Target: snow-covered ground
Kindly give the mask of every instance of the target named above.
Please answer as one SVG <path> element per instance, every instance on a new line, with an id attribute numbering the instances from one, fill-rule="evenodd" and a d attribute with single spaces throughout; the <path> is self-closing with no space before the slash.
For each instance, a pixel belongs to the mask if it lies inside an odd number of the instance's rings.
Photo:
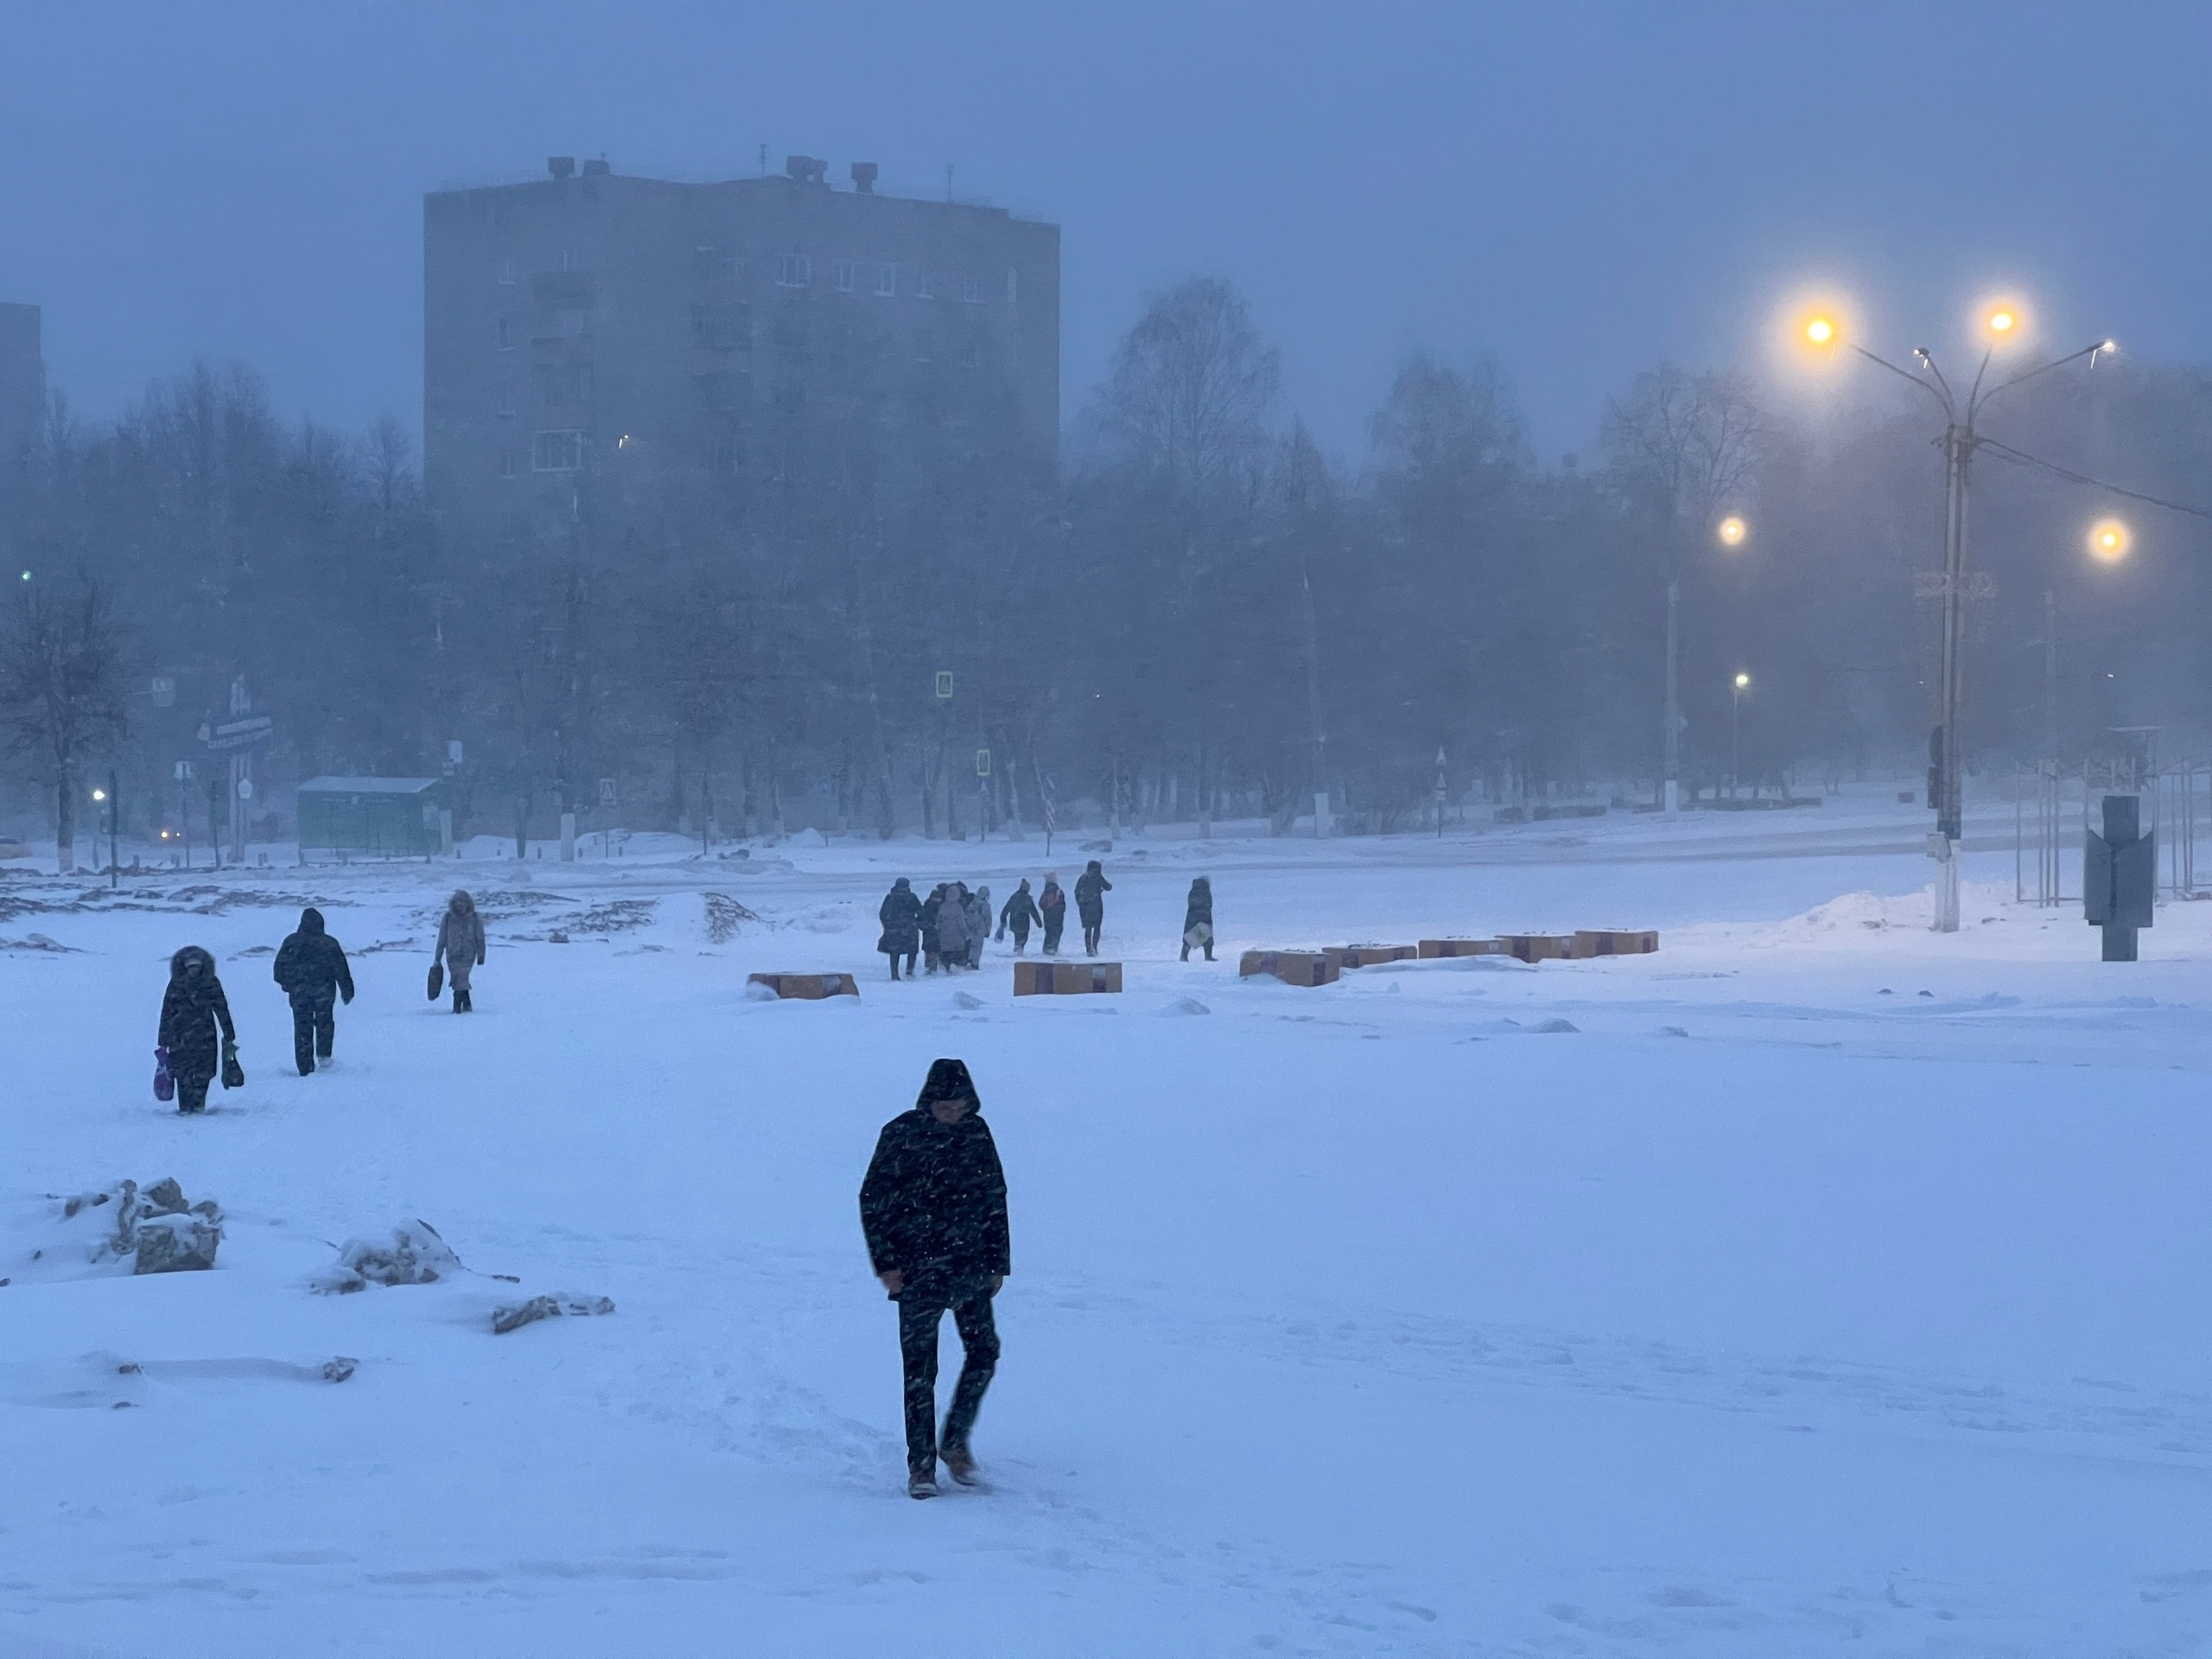
<path id="1" fill-rule="evenodd" d="M 1126 840 L 1111 856 L 1108 951 L 1128 963 L 1122 996 L 1014 999 L 1004 946 L 973 977 L 884 983 L 873 912 L 888 878 L 986 880 L 1001 899 L 1039 846 L 836 843 L 707 861 L 649 840 L 572 866 L 502 859 L 136 878 L 119 891 L 15 875 L 0 885 L 0 989 L 14 1066 L 0 1135 L 0 1655 L 1449 1654 L 2181 1654 L 2212 1651 L 2212 1268 L 2208 1262 L 2212 905 L 2166 906 L 2138 965 L 2103 965 L 2079 916 L 2012 905 L 2010 812 L 1977 829 L 1963 932 L 1927 932 L 1925 816 L 1875 792 L 1786 815 L 1554 823 L 1433 841 Z M 854 1196 L 874 1135 L 940 1053 L 969 1060 L 1011 1176 L 1015 1269 L 999 1303 L 1006 1353 L 976 1438 L 992 1490 L 915 1504 L 902 1494 L 895 1321 L 862 1258 Z M 1234 977 L 1240 948 L 1581 926 L 1660 927 L 1656 957 L 1530 967 L 1478 960 L 1370 969 L 1313 991 Z M 251 1082 L 184 1121 L 150 1098 L 150 1049 L 168 954 L 195 941 L 219 957 Z M 227 1212 L 218 1271 L 137 1278 L 92 1263 L 60 1197 L 168 1175 Z M 268 954 L 311 899 L 355 957 L 332 1072 L 297 1078 Z M 474 1271 L 436 1284 L 313 1294 L 342 1243 L 422 1219 Z M 467 1019 L 423 1000 L 437 906 L 457 881 L 486 900 L 493 944 Z M 817 1005 L 749 1001 L 749 970 L 851 969 L 865 995 Z M 491 1309 L 543 1291 L 612 1296 L 617 1312 L 490 1334 Z M 1175 962 L 1184 887 L 1212 874 L 1224 961 Z M 707 892 L 761 918 L 712 938 Z"/>

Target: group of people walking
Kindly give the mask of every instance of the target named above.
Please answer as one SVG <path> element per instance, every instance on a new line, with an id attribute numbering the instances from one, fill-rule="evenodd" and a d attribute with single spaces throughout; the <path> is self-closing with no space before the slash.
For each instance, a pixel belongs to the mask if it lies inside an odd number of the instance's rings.
<path id="1" fill-rule="evenodd" d="M 912 977 L 919 959 L 926 974 L 979 969 L 984 944 L 994 937 L 991 893 L 987 886 L 970 890 L 963 882 L 941 883 L 925 898 L 916 896 L 909 877 L 898 877 L 878 911 L 882 931 L 877 950 L 889 958 L 892 978 Z M 1016 956 L 1025 953 L 1032 929 L 1041 930 L 1043 953 L 1058 955 L 1069 900 L 1052 872 L 1046 873 L 1041 891 L 1033 892 L 1027 877 L 997 912 L 995 938 L 1001 942 L 1012 934 Z M 1103 894 L 1112 889 L 1098 860 L 1091 860 L 1074 887 L 1086 954 L 1096 956 L 1103 922 Z"/>
<path id="2" fill-rule="evenodd" d="M 174 954 L 158 1025 L 156 1088 L 158 1098 L 175 1097 L 181 1115 L 204 1112 L 208 1088 L 219 1074 L 226 1088 L 243 1087 L 245 1077 L 238 1057 L 234 1021 L 211 952 L 188 944 Z M 310 1076 L 334 1058 L 336 1007 L 353 1001 L 355 989 L 346 953 L 318 909 L 309 906 L 276 954 L 272 978 L 286 995 L 292 1013 L 296 1065 L 301 1077 Z M 449 977 L 454 1013 L 472 1013 L 471 971 L 486 959 L 484 926 L 469 893 L 456 891 L 442 916 L 431 971 L 430 999 L 437 999 L 441 981 Z"/>
<path id="3" fill-rule="evenodd" d="M 878 910 L 882 930 L 876 950 L 888 957 L 892 980 L 914 976 L 918 958 L 927 974 L 979 969 L 984 943 L 993 937 L 990 891 L 982 885 L 971 892 L 963 882 L 941 883 L 925 898 L 916 896 L 909 877 L 898 877 Z M 1059 955 L 1069 900 L 1052 872 L 1046 873 L 1041 891 L 1033 893 L 1026 877 L 997 913 L 995 938 L 1002 942 L 1011 932 L 1016 956 L 1025 953 L 1032 929 L 1041 929 L 1043 954 Z M 1113 890 L 1099 861 L 1093 859 L 1074 884 L 1074 898 L 1086 957 L 1096 957 L 1104 923 L 1104 894 Z M 1214 961 L 1212 896 L 1208 877 L 1193 879 L 1186 899 L 1180 959 L 1187 961 L 1193 948 L 1203 950 L 1205 961 Z"/>

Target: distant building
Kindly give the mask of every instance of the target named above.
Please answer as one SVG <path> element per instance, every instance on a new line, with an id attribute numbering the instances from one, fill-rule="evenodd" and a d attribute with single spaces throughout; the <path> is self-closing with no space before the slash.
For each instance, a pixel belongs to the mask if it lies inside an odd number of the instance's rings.
<path id="1" fill-rule="evenodd" d="M 0 507 L 20 497 L 29 483 L 43 440 L 46 386 L 41 344 L 41 313 L 35 305 L 0 302 Z M 0 526 L 0 538 L 8 533 Z"/>
<path id="2" fill-rule="evenodd" d="M 425 197 L 424 479 L 450 547 L 558 541 L 588 520 L 598 534 L 639 534 L 702 511 L 715 524 L 758 522 L 777 486 L 791 479 L 794 444 L 861 446 L 874 474 L 981 458 L 1048 480 L 1056 468 L 1059 406 L 1059 229 L 988 207 L 876 194 L 873 164 L 854 164 L 850 189 L 830 186 L 824 162 L 794 156 L 784 175 L 694 185 L 616 175 L 603 162 L 552 158 L 543 181 L 438 192 Z"/>

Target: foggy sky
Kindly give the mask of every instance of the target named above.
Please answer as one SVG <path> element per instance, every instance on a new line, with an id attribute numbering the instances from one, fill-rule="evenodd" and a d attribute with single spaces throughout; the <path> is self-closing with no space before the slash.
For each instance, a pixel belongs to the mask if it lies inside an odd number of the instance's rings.
<path id="1" fill-rule="evenodd" d="M 1147 290 L 1199 271 L 1239 283 L 1284 353 L 1287 401 L 1335 454 L 1360 455 L 1366 417 L 1407 348 L 1489 349 L 1512 375 L 1544 452 L 1587 447 L 1607 392 L 1662 355 L 1700 365 L 1756 359 L 1778 294 L 1810 277 L 1858 296 L 1874 337 L 1904 350 L 1995 283 L 2029 292 L 2061 338 L 2111 334 L 2145 357 L 2212 360 L 2212 248 L 2202 70 L 2212 45 L 2212 8 L 2173 4 L 1272 6 L 1210 4 L 771 6 L 354 5 L 11 5 L 0 14 L 0 297 L 43 305 L 53 382 L 103 416 L 198 353 L 262 368 L 282 410 L 357 428 L 385 410 L 420 418 L 421 193 L 446 182 L 539 175 L 546 154 L 607 155 L 616 170 L 697 179 L 751 173 L 792 151 L 881 162 L 887 190 L 941 196 L 950 162 L 956 192 L 1044 213 L 1065 226 L 1064 381 L 1072 409 Z"/>

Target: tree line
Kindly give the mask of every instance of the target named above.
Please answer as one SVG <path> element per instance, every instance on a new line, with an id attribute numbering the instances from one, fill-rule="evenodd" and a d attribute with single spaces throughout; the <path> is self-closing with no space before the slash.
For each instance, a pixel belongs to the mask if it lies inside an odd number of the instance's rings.
<path id="1" fill-rule="evenodd" d="M 1942 502 L 1939 435 L 1906 388 L 1867 385 L 1818 406 L 1739 372 L 1654 365 L 1620 387 L 1583 455 L 1537 456 L 1505 375 L 1486 357 L 1416 351 L 1399 365 L 1356 459 L 1325 454 L 1283 400 L 1279 355 L 1230 283 L 1195 278 L 1151 298 L 1070 428 L 1058 477 L 976 445 L 969 422 L 887 423 L 864 383 L 774 401 L 743 480 L 679 491 L 556 543 L 454 545 L 423 497 L 406 429 L 389 417 L 364 435 L 278 417 L 251 370 L 195 365 L 111 423 L 85 423 L 55 394 L 35 489 L 5 526 L 15 582 L 0 667 L 22 821 L 67 830 L 95 767 L 120 770 L 130 828 L 207 827 L 231 810 L 196 732 L 240 681 L 279 734 L 264 775 L 438 775 L 459 742 L 450 793 L 461 832 L 544 836 L 559 819 L 741 837 L 797 830 L 967 836 L 1014 824 L 1294 820 L 1322 797 L 1340 827 L 1382 831 L 1425 822 L 1441 779 L 1451 807 L 1560 796 L 1651 799 L 1662 748 L 1667 585 L 1680 584 L 1683 788 L 1801 789 L 1916 762 L 1929 716 Z M 1977 767 L 2081 750 L 2110 726 L 2169 727 L 2168 753 L 2191 752 L 2208 724 L 2207 526 L 1988 454 L 1976 461 L 1975 563 L 1993 577 L 1971 603 L 1967 747 Z M 2002 417 L 2011 447 L 2146 494 L 2212 502 L 2212 372 L 2120 360 L 2044 381 Z M 2111 567 L 2086 556 L 2086 525 L 2115 507 L 2135 525 L 2130 556 Z M 1732 514 L 1748 531 L 1732 548 L 1714 532 Z"/>

